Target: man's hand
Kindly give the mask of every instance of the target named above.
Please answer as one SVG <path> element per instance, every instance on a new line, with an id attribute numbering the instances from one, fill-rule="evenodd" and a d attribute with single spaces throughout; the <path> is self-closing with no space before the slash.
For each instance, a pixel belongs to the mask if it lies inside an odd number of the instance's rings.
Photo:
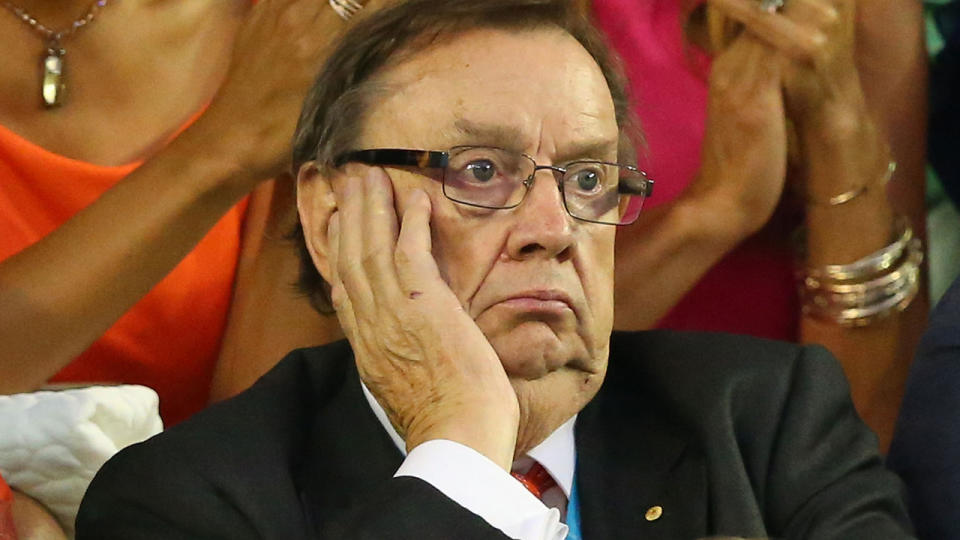
<path id="1" fill-rule="evenodd" d="M 347 171 L 356 174 L 333 179 L 339 206 L 328 227 L 333 274 L 331 297 L 341 323 L 352 346 L 360 376 L 382 406 L 406 442 L 408 451 L 431 439 L 449 439 L 471 447 L 509 471 L 512 462 L 519 421 L 519 408 L 515 393 L 495 351 L 442 278 L 431 252 L 431 201 L 423 190 L 411 191 L 399 226 L 395 209 L 392 184 L 383 169 L 351 165 Z"/>

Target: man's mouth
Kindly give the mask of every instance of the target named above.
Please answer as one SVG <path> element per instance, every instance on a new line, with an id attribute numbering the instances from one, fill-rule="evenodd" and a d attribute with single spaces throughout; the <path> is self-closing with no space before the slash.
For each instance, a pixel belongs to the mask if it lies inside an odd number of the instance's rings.
<path id="1" fill-rule="evenodd" d="M 512 294 L 496 304 L 502 307 L 530 313 L 538 313 L 558 315 L 563 315 L 574 311 L 572 298 L 563 291 L 556 289 L 537 289 L 528 290 Z"/>

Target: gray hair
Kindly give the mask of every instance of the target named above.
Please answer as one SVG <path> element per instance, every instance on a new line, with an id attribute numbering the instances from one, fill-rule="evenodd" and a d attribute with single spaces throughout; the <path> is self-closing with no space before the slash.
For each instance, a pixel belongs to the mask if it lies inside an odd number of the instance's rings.
<path id="1" fill-rule="evenodd" d="M 315 160 L 320 171 L 330 171 L 336 156 L 353 148 L 367 119 L 368 103 L 383 89 L 375 77 L 382 69 L 433 44 L 467 30 L 481 28 L 524 30 L 548 27 L 560 28 L 579 41 L 600 67 L 612 95 L 617 123 L 621 130 L 620 159 L 627 162 L 633 159 L 631 137 L 640 140 L 637 125 L 630 115 L 626 87 L 618 63 L 610 53 L 599 33 L 570 0 L 409 0 L 376 12 L 360 21 L 345 34 L 326 62 L 305 100 L 293 142 L 293 170 L 297 171 L 306 162 Z M 297 241 L 301 259 L 298 288 L 310 297 L 311 304 L 322 313 L 333 313 L 328 285 L 315 268 L 307 250 L 302 227 L 298 226 L 292 237 Z"/>

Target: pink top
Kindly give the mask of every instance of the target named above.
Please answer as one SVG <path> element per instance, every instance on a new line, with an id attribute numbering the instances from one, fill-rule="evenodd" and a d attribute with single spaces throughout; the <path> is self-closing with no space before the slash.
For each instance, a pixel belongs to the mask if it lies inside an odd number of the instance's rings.
<path id="1" fill-rule="evenodd" d="M 649 204 L 655 206 L 675 199 L 693 179 L 700 165 L 700 150 L 704 132 L 708 89 L 709 58 L 701 51 L 684 42 L 682 0 L 593 0 L 593 9 L 596 21 L 622 59 L 631 86 L 632 102 L 646 138 L 647 149 L 638 148 L 641 165 L 656 182 L 656 191 Z M 771 221 L 759 234 L 748 239 L 711 269 L 677 306 L 662 319 L 659 326 L 673 329 L 722 331 L 795 341 L 798 337 L 799 309 L 794 280 L 789 234 L 797 220 L 779 210 Z"/>

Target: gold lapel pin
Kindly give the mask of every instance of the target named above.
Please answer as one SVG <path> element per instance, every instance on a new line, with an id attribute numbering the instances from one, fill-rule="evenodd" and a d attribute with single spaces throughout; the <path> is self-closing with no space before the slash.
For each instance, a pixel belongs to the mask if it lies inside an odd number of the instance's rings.
<path id="1" fill-rule="evenodd" d="M 660 505 L 650 507 L 647 511 L 646 510 L 645 519 L 650 522 L 658 520 L 662 516 L 663 512 L 663 509 Z"/>

